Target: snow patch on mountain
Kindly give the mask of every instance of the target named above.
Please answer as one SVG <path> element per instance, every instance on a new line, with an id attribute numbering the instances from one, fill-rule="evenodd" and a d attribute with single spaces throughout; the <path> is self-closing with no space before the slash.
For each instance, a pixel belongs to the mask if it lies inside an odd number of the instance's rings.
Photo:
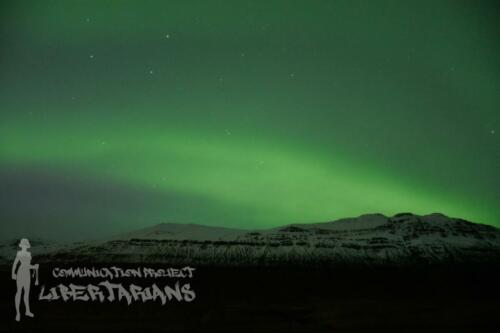
<path id="1" fill-rule="evenodd" d="M 402 213 L 389 217 L 379 214 L 372 214 L 330 222 L 307 224 L 292 224 L 276 228 L 250 231 L 190 224 L 165 223 L 119 235 L 108 240 L 76 243 L 70 246 L 53 248 L 40 254 L 39 259 L 43 261 L 110 263 L 124 262 L 131 263 L 167 263 L 173 265 L 213 265 L 233 266 L 246 265 L 262 266 L 285 265 L 319 265 L 324 266 L 341 264 L 390 265 L 477 263 L 500 263 L 500 230 L 492 226 L 477 224 L 435 213 L 421 216 L 408 213 Z"/>

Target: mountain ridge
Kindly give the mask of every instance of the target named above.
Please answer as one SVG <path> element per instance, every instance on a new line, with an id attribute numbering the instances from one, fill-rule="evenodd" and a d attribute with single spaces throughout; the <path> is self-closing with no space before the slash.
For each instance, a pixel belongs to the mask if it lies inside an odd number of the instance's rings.
<path id="1" fill-rule="evenodd" d="M 304 266 L 367 265 L 393 265 L 400 266 L 422 264 L 500 263 L 500 229 L 488 225 L 478 224 L 458 218 L 450 218 L 443 214 L 416 215 L 411 213 L 400 213 L 390 217 L 380 214 L 366 214 L 353 218 L 345 218 L 334 221 L 306 224 L 290 224 L 274 228 L 247 230 L 190 224 L 163 223 L 121 234 L 106 240 L 76 243 L 67 246 L 33 249 L 33 254 L 39 261 L 70 263 L 86 262 L 99 263 L 156 263 L 176 265 L 221 266 Z M 11 261 L 12 255 L 2 255 L 1 261 Z"/>
<path id="2" fill-rule="evenodd" d="M 309 229 L 322 227 L 326 229 L 348 230 L 352 229 L 354 230 L 383 224 L 389 222 L 406 222 L 410 221 L 434 224 L 444 223 L 452 221 L 456 221 L 477 226 L 480 228 L 491 228 L 491 230 L 500 230 L 500 229 L 490 225 L 477 223 L 459 218 L 453 218 L 441 213 L 434 213 L 422 215 L 413 214 L 413 213 L 404 212 L 389 216 L 379 213 L 362 214 L 356 217 L 343 218 L 331 221 L 308 223 L 297 223 L 285 224 L 277 227 L 267 228 L 243 229 L 223 227 L 191 223 L 186 224 L 180 223 L 164 222 L 147 227 L 131 231 L 114 236 L 113 239 L 124 239 L 125 237 L 136 238 L 147 238 L 141 233 L 147 231 L 151 232 L 155 231 L 162 232 L 166 234 L 173 234 L 177 231 L 181 230 L 187 232 L 199 229 L 218 231 L 239 234 L 237 233 L 268 232 L 277 231 L 284 228 L 295 227 Z M 185 240 L 194 240 L 199 239 L 199 235 L 195 235 L 195 239 L 191 236 Z M 154 237 L 151 239 L 158 239 L 158 237 Z"/>

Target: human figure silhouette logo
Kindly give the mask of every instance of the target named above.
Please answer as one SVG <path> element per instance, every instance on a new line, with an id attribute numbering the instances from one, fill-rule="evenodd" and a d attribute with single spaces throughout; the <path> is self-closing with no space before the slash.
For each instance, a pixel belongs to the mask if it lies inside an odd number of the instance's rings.
<path id="1" fill-rule="evenodd" d="M 34 269 L 34 273 L 36 277 L 35 285 L 38 285 L 38 264 L 31 265 L 31 253 L 27 250 L 31 247 L 27 238 L 22 238 L 19 244 L 21 250 L 17 252 L 12 269 L 12 279 L 16 280 L 17 290 L 15 295 L 16 321 L 20 321 L 20 304 L 22 291 L 24 291 L 23 300 L 24 298 L 25 311 L 25 315 L 29 317 L 34 317 L 34 314 L 30 311 L 29 302 L 29 296 L 31 281 L 31 270 Z M 19 267 L 16 274 L 16 269 L 19 263 Z"/>

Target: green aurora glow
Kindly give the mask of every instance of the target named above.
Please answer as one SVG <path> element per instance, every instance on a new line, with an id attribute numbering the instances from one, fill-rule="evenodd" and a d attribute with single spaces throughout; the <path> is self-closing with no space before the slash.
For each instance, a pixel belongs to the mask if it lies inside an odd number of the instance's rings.
<path id="1" fill-rule="evenodd" d="M 1 11 L 0 106 L 0 162 L 2 235 L 33 233 L 53 237 L 91 237 L 166 222 L 195 223 L 246 228 L 270 227 L 282 224 L 324 221 L 374 212 L 389 214 L 406 211 L 422 214 L 438 212 L 500 227 L 500 171 L 499 116 L 500 67 L 497 9 L 493 2 L 431 2 L 405 3 L 397 1 L 270 2 L 59 1 L 3 2 Z"/>

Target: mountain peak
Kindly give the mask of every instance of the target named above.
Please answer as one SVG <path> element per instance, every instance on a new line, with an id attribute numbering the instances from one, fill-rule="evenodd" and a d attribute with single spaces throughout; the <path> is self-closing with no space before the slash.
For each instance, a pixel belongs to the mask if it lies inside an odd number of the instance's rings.
<path id="1" fill-rule="evenodd" d="M 95 260 L 115 260 L 117 254 L 124 260 L 131 262 L 141 261 L 147 258 L 161 262 L 203 265 L 258 265 L 265 264 L 273 265 L 290 264 L 295 265 L 362 264 L 399 265 L 429 263 L 480 263 L 488 261 L 500 262 L 500 230 L 495 227 L 472 223 L 461 219 L 448 217 L 440 213 L 417 215 L 410 213 L 400 213 L 390 217 L 380 214 L 367 214 L 352 218 L 346 218 L 331 222 L 307 224 L 292 224 L 271 229 L 253 230 L 242 230 L 195 224 L 162 223 L 127 233 L 108 241 L 104 241 L 97 247 L 93 244 L 80 244 L 75 248 L 82 254 L 75 257 L 80 258 L 84 255 Z M 4 258 L 12 258 L 10 254 Z"/>

